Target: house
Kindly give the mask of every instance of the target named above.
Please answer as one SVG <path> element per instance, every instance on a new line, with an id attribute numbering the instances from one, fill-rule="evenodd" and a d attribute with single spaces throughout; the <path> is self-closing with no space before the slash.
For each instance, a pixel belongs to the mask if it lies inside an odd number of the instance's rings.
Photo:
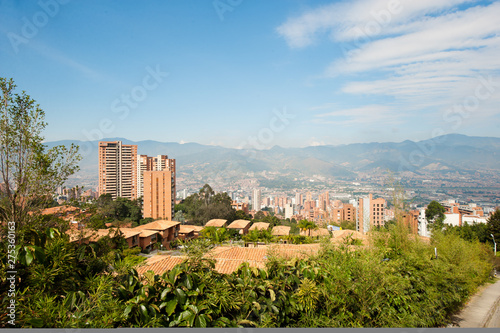
<path id="1" fill-rule="evenodd" d="M 146 229 L 138 230 L 135 228 L 120 228 L 120 230 L 125 235 L 126 233 L 130 233 L 139 232 L 138 236 L 139 240 L 138 245 L 134 245 L 139 247 L 143 250 L 147 250 L 151 251 L 153 248 L 154 244 L 156 244 L 160 239 L 160 232 L 156 230 L 150 230 Z"/>
<path id="2" fill-rule="evenodd" d="M 188 226 L 193 229 L 193 232 L 195 237 L 199 237 L 201 233 L 201 232 L 204 228 L 203 226 L 187 225 L 185 226 Z"/>
<path id="3" fill-rule="evenodd" d="M 195 228 L 194 230 L 193 226 L 187 225 L 180 225 L 179 234 L 179 239 L 187 241 L 197 237 L 195 234 Z"/>
<path id="4" fill-rule="evenodd" d="M 247 220 L 243 220 L 239 219 L 241 220 L 236 220 L 232 222 L 228 227 L 227 225 L 227 229 L 230 229 L 237 230 L 239 234 L 243 235 L 248 233 L 248 231 L 250 227 L 251 222 Z"/>
<path id="5" fill-rule="evenodd" d="M 287 226 L 274 226 L 272 230 L 272 235 L 275 236 L 288 236 L 290 233 L 291 227 Z"/>
<path id="6" fill-rule="evenodd" d="M 96 242 L 100 239 L 106 236 L 113 238 L 117 231 L 121 234 L 127 243 L 128 247 L 130 248 L 135 246 L 139 246 L 139 234 L 142 232 L 131 229 L 124 228 L 122 229 L 100 229 L 96 230 L 85 228 L 80 230 L 70 229 L 65 232 L 70 238 L 70 242 L 77 242 L 87 244 L 91 242 Z"/>
<path id="7" fill-rule="evenodd" d="M 268 230 L 270 225 L 270 223 L 260 222 L 255 222 L 257 223 L 253 223 L 251 227 L 249 228 L 250 232 L 252 230 Z"/>
<path id="8" fill-rule="evenodd" d="M 69 241 L 72 243 L 78 242 L 80 244 L 89 244 L 90 240 L 90 239 L 94 233 L 96 232 L 90 229 L 83 229 L 79 230 L 75 228 L 72 228 L 64 232 L 69 236 Z"/>
<path id="9" fill-rule="evenodd" d="M 115 235 L 116 231 L 121 234 L 127 243 L 128 247 L 131 248 L 139 245 L 139 235 L 141 231 L 125 228 L 119 228 L 117 229 L 111 228 L 109 229 L 98 229 L 95 236 L 91 237 L 90 242 L 97 242 L 100 238 L 108 236 L 112 239 Z"/>
<path id="10" fill-rule="evenodd" d="M 166 249 L 170 249 L 170 243 L 178 237 L 181 223 L 176 221 L 159 220 L 152 222 L 133 228 L 133 229 L 138 231 L 149 230 L 153 230 L 158 231 L 161 238 L 161 243 Z"/>
<path id="11" fill-rule="evenodd" d="M 226 227 L 227 223 L 227 220 L 223 219 L 212 219 L 206 223 L 205 227 L 215 227 L 219 228 Z"/>

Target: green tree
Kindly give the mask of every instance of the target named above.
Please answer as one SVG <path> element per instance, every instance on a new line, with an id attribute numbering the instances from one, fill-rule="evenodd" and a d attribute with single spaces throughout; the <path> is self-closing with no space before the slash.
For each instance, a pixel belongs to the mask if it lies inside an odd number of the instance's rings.
<path id="1" fill-rule="evenodd" d="M 488 218 L 487 222 L 488 228 L 490 233 L 494 235 L 495 239 L 495 240 L 498 244 L 500 241 L 500 209 L 498 209 Z M 491 235 L 488 235 L 488 238 L 491 239 Z"/>
<path id="2" fill-rule="evenodd" d="M 231 222 L 235 212 L 231 206 L 232 202 L 231 198 L 229 197 L 227 193 L 215 193 L 209 185 L 205 184 L 200 190 L 199 192 L 187 197 L 182 203 L 176 206 L 177 211 L 182 210 L 187 220 L 196 225 L 203 225 L 210 220 L 216 218 L 225 219 Z"/>
<path id="3" fill-rule="evenodd" d="M 444 221 L 445 216 L 444 214 L 446 210 L 445 209 L 439 202 L 435 201 L 431 201 L 427 207 L 426 211 L 425 212 L 426 219 L 430 222 L 434 222 L 439 219 Z"/>
<path id="4" fill-rule="evenodd" d="M 318 229 L 318 226 L 312 221 L 307 220 L 303 219 L 304 220 L 299 221 L 298 226 L 301 230 L 306 231 L 307 229 L 310 237 L 311 231 L 311 230 Z"/>
<path id="5" fill-rule="evenodd" d="M 439 202 L 435 201 L 431 201 L 427 207 L 425 214 L 426 218 L 429 223 L 433 223 L 433 229 L 438 230 L 439 230 L 443 227 L 443 223 L 445 219 L 445 214 L 444 214 L 446 210 Z"/>
<path id="6" fill-rule="evenodd" d="M 38 104 L 28 95 L 24 91 L 20 94 L 14 93 L 16 86 L 12 79 L 0 78 L 0 168 L 6 204 L 1 211 L 1 219 L 16 222 L 17 228 L 21 229 L 30 222 L 32 215 L 28 213 L 44 207 L 45 203 L 52 202 L 52 195 L 58 187 L 63 185 L 69 176 L 79 170 L 77 164 L 81 157 L 78 153 L 78 147 L 72 144 L 71 147 L 57 146 L 50 149 L 43 145 L 44 138 L 42 132 L 47 124 L 44 120 L 45 114 Z"/>

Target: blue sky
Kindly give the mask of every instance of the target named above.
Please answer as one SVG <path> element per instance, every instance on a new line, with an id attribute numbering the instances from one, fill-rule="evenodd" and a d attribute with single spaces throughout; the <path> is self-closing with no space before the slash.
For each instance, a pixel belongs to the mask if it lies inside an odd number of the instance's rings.
<path id="1" fill-rule="evenodd" d="M 27 91 L 45 110 L 48 126 L 45 135 L 47 141 L 67 139 L 86 140 L 107 137 L 125 137 L 132 140 L 154 140 L 166 142 L 194 142 L 232 147 L 266 148 L 275 145 L 294 147 L 323 144 L 342 144 L 358 142 L 421 140 L 448 133 L 498 137 L 500 126 L 500 1 L 424 0 L 415 1 L 397 0 L 314 1 L 296 0 L 172 0 L 142 1 L 52 0 L 30 1 L 0 0 L 0 77 L 13 77 L 19 89 Z"/>

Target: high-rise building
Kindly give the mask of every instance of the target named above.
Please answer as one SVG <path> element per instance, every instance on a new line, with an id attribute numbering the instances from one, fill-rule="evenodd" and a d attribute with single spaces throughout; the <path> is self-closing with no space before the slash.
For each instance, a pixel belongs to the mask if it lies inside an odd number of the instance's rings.
<path id="1" fill-rule="evenodd" d="M 294 208 L 292 203 L 288 203 L 290 204 L 286 204 L 285 209 L 285 219 L 287 218 L 291 219 L 294 214 Z"/>
<path id="2" fill-rule="evenodd" d="M 143 182 L 143 212 L 144 218 L 152 218 L 156 219 L 160 218 L 166 220 L 173 220 L 176 194 L 176 168 L 175 159 L 169 159 L 167 155 L 158 155 L 155 157 L 146 157 L 148 161 L 145 164 L 147 169 L 142 172 L 141 179 Z"/>
<path id="3" fill-rule="evenodd" d="M 330 206 L 329 193 L 327 190 L 325 193 L 319 195 L 318 200 L 318 207 L 323 210 L 327 210 L 327 206 L 328 208 Z"/>
<path id="4" fill-rule="evenodd" d="M 162 171 L 166 169 L 170 170 L 170 160 L 167 155 L 158 155 L 155 157 L 150 157 L 146 155 L 138 155 L 137 158 L 137 198 L 143 196 L 143 190 L 144 186 L 143 179 L 143 171 Z"/>
<path id="5" fill-rule="evenodd" d="M 358 212 L 356 222 L 356 227 L 359 232 L 364 233 L 370 231 L 372 226 L 377 227 L 384 226 L 385 221 L 385 217 L 386 200 L 382 198 L 374 199 L 370 193 L 369 196 L 358 199 Z"/>
<path id="6" fill-rule="evenodd" d="M 143 214 L 144 218 L 148 218 L 168 220 L 172 220 L 174 215 L 175 199 L 176 195 L 175 186 L 175 160 L 171 160 L 173 163 L 173 168 L 160 171 L 144 171 L 143 174 L 144 187 L 143 194 Z"/>
<path id="7" fill-rule="evenodd" d="M 260 211 L 261 209 L 261 190 L 259 189 L 255 189 L 253 190 L 252 203 L 252 209 L 256 211 Z"/>
<path id="8" fill-rule="evenodd" d="M 297 192 L 296 191 L 295 198 L 295 204 L 297 208 L 298 209 L 299 209 L 301 205 L 302 207 L 303 195 L 301 193 Z"/>
<path id="9" fill-rule="evenodd" d="M 114 198 L 121 197 L 131 199 L 135 199 L 137 195 L 137 145 L 125 145 L 120 141 L 101 141 L 99 144 L 99 188 L 98 186 L 99 195 L 106 194 L 110 194 Z"/>

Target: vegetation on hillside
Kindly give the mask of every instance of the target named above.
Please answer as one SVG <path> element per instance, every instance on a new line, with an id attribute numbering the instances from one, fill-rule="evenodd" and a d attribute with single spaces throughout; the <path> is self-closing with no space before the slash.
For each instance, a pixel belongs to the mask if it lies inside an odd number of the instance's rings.
<path id="1" fill-rule="evenodd" d="M 187 261 L 159 277 L 147 272 L 142 279 L 133 268 L 126 271 L 119 269 L 123 250 L 106 248 L 106 244 L 73 246 L 65 237 L 51 230 L 46 236 L 34 234 L 30 244 L 39 248 L 31 257 L 28 251 L 20 253 L 18 265 L 19 277 L 17 298 L 19 303 L 17 322 L 19 327 L 434 327 L 447 325 L 452 313 L 460 308 L 477 287 L 488 280 L 491 270 L 491 248 L 476 241 L 467 241 L 456 235 L 436 232 L 430 244 L 408 234 L 404 226 L 394 225 L 388 230 L 377 231 L 372 235 L 370 247 L 335 245 L 326 240 L 318 254 L 305 259 L 284 260 L 269 250 L 266 269 L 256 269 L 244 264 L 235 273 L 224 275 L 214 271 L 214 261 L 203 257 L 212 242 L 202 239 L 189 243 Z M 6 284 L 2 283 L 0 292 L 4 295 Z M 438 259 L 433 255 L 437 247 Z"/>

